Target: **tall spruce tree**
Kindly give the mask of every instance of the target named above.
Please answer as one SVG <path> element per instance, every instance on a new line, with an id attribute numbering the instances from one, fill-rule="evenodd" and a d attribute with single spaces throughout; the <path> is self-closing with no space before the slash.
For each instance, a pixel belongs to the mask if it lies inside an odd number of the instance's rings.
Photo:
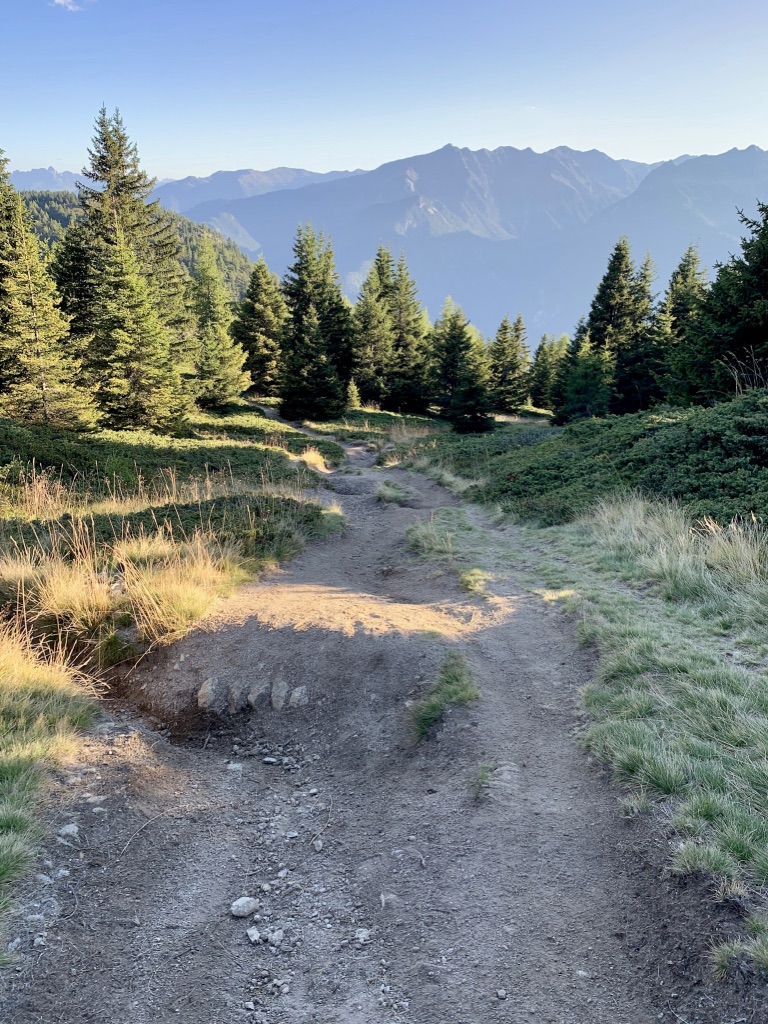
<path id="1" fill-rule="evenodd" d="M 701 266 L 697 247 L 692 245 L 686 251 L 672 274 L 663 300 L 656 314 L 654 328 L 657 349 L 661 359 L 659 381 L 666 400 L 678 404 L 688 404 L 697 398 L 697 370 L 701 370 L 697 339 L 697 332 L 709 287 L 706 271 Z"/>
<path id="2" fill-rule="evenodd" d="M 345 322 L 343 299 L 334 276 L 332 260 L 323 238 L 308 225 L 298 229 L 294 245 L 294 261 L 283 280 L 283 290 L 289 313 L 283 337 L 283 372 L 280 390 L 282 414 L 293 419 L 331 419 L 343 413 L 352 369 L 353 338 L 351 332 L 351 317 Z M 343 378 L 339 368 L 340 361 L 350 375 Z"/>
<path id="3" fill-rule="evenodd" d="M 458 433 L 483 432 L 492 429 L 489 362 L 484 342 L 477 332 L 473 331 L 461 309 L 448 300 L 441 316 L 435 323 L 431 337 L 435 394 L 443 415 Z"/>
<path id="4" fill-rule="evenodd" d="M 189 408 L 189 395 L 183 383 L 179 366 L 173 355 L 169 330 L 158 315 L 149 286 L 138 268 L 138 259 L 117 230 L 114 244 L 101 246 L 95 268 L 97 286 L 93 332 L 87 353 L 86 372 L 95 397 L 108 425 L 117 429 L 143 427 L 164 429 L 178 425 Z"/>
<path id="5" fill-rule="evenodd" d="M 634 267 L 627 238 L 622 236 L 616 244 L 609 259 L 608 266 L 595 294 L 586 323 L 591 350 L 606 357 L 599 360 L 599 375 L 602 382 L 606 373 L 612 373 L 610 411 L 619 414 L 645 409 L 659 397 L 660 391 L 657 384 L 658 358 L 652 343 L 652 297 L 650 289 L 653 275 L 653 265 L 648 257 L 638 272 Z M 597 366 L 595 360 L 582 360 L 585 366 Z"/>
<path id="6" fill-rule="evenodd" d="M 93 427 L 98 417 L 91 396 L 76 384 L 81 370 L 67 353 L 68 321 L 61 313 L 55 287 L 40 256 L 39 244 L 33 234 L 21 196 L 17 194 L 13 222 L 7 246 L 3 245 L 0 257 L 0 278 L 3 282 L 3 316 L 0 325 L 0 357 L 15 368 L 0 391 L 0 414 L 28 423 L 41 424 L 61 429 L 81 429 Z"/>
<path id="7" fill-rule="evenodd" d="M 10 180 L 10 176 L 7 168 L 8 162 L 4 155 L 4 151 L 0 149 L 0 332 L 6 327 L 10 316 L 9 299 L 6 288 L 6 280 L 11 274 L 15 258 L 14 245 L 14 221 L 16 205 L 16 194 Z M 13 358 L 0 352 L 0 389 L 14 378 L 15 367 Z"/>
<path id="8" fill-rule="evenodd" d="M 526 333 L 522 314 L 518 316 L 512 325 L 507 316 L 503 318 L 490 349 L 490 364 L 491 398 L 495 408 L 500 411 L 508 413 L 516 413 L 528 403 L 530 386 L 530 358 L 526 342 Z"/>
<path id="9" fill-rule="evenodd" d="M 391 365 L 387 374 L 384 407 L 389 410 L 404 413 L 425 413 L 430 405 L 430 389 L 428 371 L 428 354 L 427 337 L 429 326 L 425 313 L 417 297 L 417 289 L 406 264 L 405 257 L 402 253 L 394 270 L 390 288 L 384 290 L 387 296 L 393 332 Z"/>
<path id="10" fill-rule="evenodd" d="M 192 302 L 197 321 L 199 348 L 196 360 L 197 379 L 196 383 L 198 404 L 205 408 L 223 406 L 239 397 L 251 385 L 251 377 L 243 368 L 246 358 L 245 349 L 231 336 L 230 329 L 233 317 L 227 290 L 217 264 L 215 251 L 209 234 L 206 232 L 199 246 L 192 287 Z"/>
<path id="11" fill-rule="evenodd" d="M 654 300 L 652 287 L 655 271 L 651 258 L 649 254 L 633 277 L 634 297 L 631 321 L 627 325 L 627 330 L 613 350 L 614 360 L 613 393 L 609 410 L 616 414 L 634 413 L 648 408 L 663 396 L 659 381 L 661 370 L 661 357 L 656 343 L 657 337 L 653 329 Z"/>
<path id="12" fill-rule="evenodd" d="M 373 264 L 364 282 L 357 302 L 354 308 L 354 324 L 356 333 L 354 379 L 362 403 L 383 403 L 387 395 L 387 374 L 392 365 L 394 332 L 390 306 L 392 281 L 382 281 L 379 258 Z"/>
<path id="13" fill-rule="evenodd" d="M 288 317 L 288 311 L 277 277 L 270 272 L 264 259 L 260 257 L 253 269 L 245 296 L 238 308 L 230 329 L 233 339 L 242 346 L 246 353 L 245 369 L 251 374 L 253 385 L 260 396 L 269 397 L 277 394 L 280 380 L 281 362 L 280 342 Z"/>
<path id="14" fill-rule="evenodd" d="M 544 333 L 535 351 L 531 367 L 530 378 L 530 396 L 532 404 L 539 409 L 553 410 L 555 406 L 555 383 L 561 363 L 567 353 L 570 340 L 566 333 L 557 338 Z"/>
<path id="15" fill-rule="evenodd" d="M 168 329 L 176 359 L 188 356 L 192 345 L 192 319 L 186 304 L 188 277 L 179 260 L 179 237 L 171 219 L 156 202 L 147 202 L 156 182 L 141 169 L 136 145 L 129 138 L 118 110 L 111 117 L 103 106 L 97 117 L 88 166 L 82 170 L 87 183 L 78 183 L 78 192 L 84 215 L 68 229 L 58 250 L 54 265 L 56 280 L 62 296 L 64 309 L 72 318 L 72 333 L 76 339 L 90 336 L 101 313 L 94 306 L 103 292 L 95 281 L 104 260 L 103 246 L 127 245 L 133 254 L 137 271 L 144 279 L 159 322 Z"/>

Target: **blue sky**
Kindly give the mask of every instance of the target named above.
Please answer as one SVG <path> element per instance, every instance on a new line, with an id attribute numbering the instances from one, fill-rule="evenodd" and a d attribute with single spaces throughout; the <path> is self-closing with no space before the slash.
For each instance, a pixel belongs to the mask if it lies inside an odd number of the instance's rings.
<path id="1" fill-rule="evenodd" d="M 715 153 L 752 144 L 768 149 L 767 86 L 768 5 L 761 0 L 649 0 L 632 4 L 617 0 L 530 0 L 384 0 L 295 0 L 290 4 L 245 0 L 1 0 L 0 86 L 6 99 L 0 110 L 0 143 L 15 170 L 48 165 L 79 172 L 85 160 L 95 114 L 102 103 L 120 109 L 148 172 L 164 178 L 246 167 L 301 166 L 315 170 L 366 167 L 452 143 L 474 149 L 507 145 L 544 150 L 558 145 L 603 150 L 612 156 L 652 161 L 686 153 Z"/>

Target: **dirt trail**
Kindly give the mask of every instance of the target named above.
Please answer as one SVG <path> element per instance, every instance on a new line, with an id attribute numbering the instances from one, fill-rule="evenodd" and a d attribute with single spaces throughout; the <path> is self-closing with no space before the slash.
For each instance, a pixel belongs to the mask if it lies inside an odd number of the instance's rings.
<path id="1" fill-rule="evenodd" d="M 664 854 L 641 823 L 621 820 L 614 791 L 574 742 L 579 688 L 590 677 L 591 657 L 576 646 L 568 620 L 506 578 L 496 577 L 489 600 L 464 594 L 453 571 L 413 557 L 404 542 L 407 526 L 458 500 L 424 477 L 387 469 L 387 478 L 408 485 L 414 496 L 409 507 L 380 503 L 373 492 L 382 475 L 364 449 L 349 448 L 349 471 L 332 475 L 348 524 L 344 534 L 314 544 L 283 570 L 237 591 L 200 630 L 135 675 L 143 703 L 164 720 L 187 726 L 202 685 L 245 709 L 230 720 L 208 717 L 183 741 L 117 704 L 86 744 L 80 760 L 56 776 L 51 841 L 9 927 L 15 957 L 0 986 L 0 1020 L 20 1024 L 63 1022 L 337 1024 L 484 1024 L 488 1022 L 572 1024 L 647 1024 L 658 1020 L 702 1024 L 764 1020 L 762 996 L 749 978 L 723 987 L 713 983 L 702 960 L 709 934 L 733 926 L 728 910 L 709 901 L 705 887 L 668 880 L 660 868 Z M 464 652 L 483 697 L 475 706 L 451 710 L 434 736 L 415 746 L 408 724 L 408 702 L 427 691 L 447 651 Z M 495 558 L 517 535 L 495 529 L 475 510 L 468 512 Z M 258 918 L 234 919 L 229 904 L 242 895 L 259 899 Z"/>

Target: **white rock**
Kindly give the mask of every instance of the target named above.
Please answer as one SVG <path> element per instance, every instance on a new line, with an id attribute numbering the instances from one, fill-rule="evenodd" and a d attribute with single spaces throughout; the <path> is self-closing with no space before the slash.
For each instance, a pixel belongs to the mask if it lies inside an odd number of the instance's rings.
<path id="1" fill-rule="evenodd" d="M 304 706 L 308 704 L 308 695 L 306 686 L 301 686 L 294 689 L 291 693 L 289 700 L 289 707 L 295 707 Z"/>
<path id="2" fill-rule="evenodd" d="M 278 946 L 282 943 L 284 936 L 284 931 L 281 929 L 267 931 L 266 939 L 269 944 L 273 946 Z"/>
<path id="3" fill-rule="evenodd" d="M 262 758 L 262 764 L 275 765 L 279 763 L 277 758 L 269 756 Z"/>
<path id="4" fill-rule="evenodd" d="M 278 678 L 272 681 L 271 692 L 271 702 L 274 710 L 279 711 L 283 709 L 288 693 L 288 685 L 286 681 L 280 678 Z"/>
<path id="5" fill-rule="evenodd" d="M 243 764 L 235 762 L 229 762 L 227 766 L 228 771 L 232 771 L 241 772 L 243 769 Z"/>
<path id="6" fill-rule="evenodd" d="M 227 698 L 224 688 L 220 685 L 218 677 L 212 676 L 205 680 L 198 691 L 197 699 L 198 707 L 203 710 L 219 713 L 223 711 L 226 705 Z"/>
<path id="7" fill-rule="evenodd" d="M 61 827 L 58 831 L 58 836 L 63 838 L 72 837 L 77 837 L 79 834 L 79 829 L 78 825 L 74 823 L 71 823 Z"/>
<path id="8" fill-rule="evenodd" d="M 313 841 L 312 845 L 314 849 L 318 853 L 322 851 L 323 847 L 323 842 L 321 838 L 318 838 Z"/>
<path id="9" fill-rule="evenodd" d="M 496 991 L 496 995 L 498 999 L 503 1000 L 507 999 L 507 993 L 505 989 L 501 988 Z"/>
<path id="10" fill-rule="evenodd" d="M 35 877 L 38 882 L 43 885 L 49 885 L 53 884 L 53 879 L 49 875 L 42 873 L 38 873 Z"/>
<path id="11" fill-rule="evenodd" d="M 252 927 L 247 930 L 246 934 L 251 943 L 258 944 L 261 940 L 261 934 L 256 927 Z"/>
<path id="12" fill-rule="evenodd" d="M 294 831 L 290 831 L 285 833 L 285 838 L 288 840 L 292 840 L 298 838 L 298 832 Z"/>
<path id="13" fill-rule="evenodd" d="M 358 928 L 355 932 L 355 941 L 362 945 L 369 943 L 371 940 L 371 933 L 370 929 Z"/>
<path id="14" fill-rule="evenodd" d="M 255 898 L 244 896 L 233 902 L 230 909 L 232 916 L 239 918 L 244 918 L 250 916 L 258 910 L 260 905 L 259 901 Z"/>
<path id="15" fill-rule="evenodd" d="M 582 970 L 578 970 L 576 973 L 577 977 L 584 979 L 588 979 L 592 976 L 586 971 Z"/>

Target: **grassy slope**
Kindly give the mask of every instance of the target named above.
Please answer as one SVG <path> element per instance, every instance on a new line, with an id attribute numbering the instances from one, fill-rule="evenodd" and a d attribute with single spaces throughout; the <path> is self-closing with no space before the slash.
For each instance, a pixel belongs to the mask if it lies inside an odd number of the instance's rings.
<path id="1" fill-rule="evenodd" d="M 599 498 L 629 489 L 659 497 L 680 499 L 696 517 L 710 516 L 726 521 L 739 514 L 768 514 L 768 393 L 754 392 L 714 408 L 676 409 L 581 422 L 548 434 L 536 429 L 508 427 L 485 442 L 484 438 L 455 439 L 447 436 L 431 443 L 433 451 L 425 453 L 461 475 L 486 478 L 475 495 L 482 502 L 498 503 L 506 512 L 547 525 L 565 522 L 589 508 Z"/>

